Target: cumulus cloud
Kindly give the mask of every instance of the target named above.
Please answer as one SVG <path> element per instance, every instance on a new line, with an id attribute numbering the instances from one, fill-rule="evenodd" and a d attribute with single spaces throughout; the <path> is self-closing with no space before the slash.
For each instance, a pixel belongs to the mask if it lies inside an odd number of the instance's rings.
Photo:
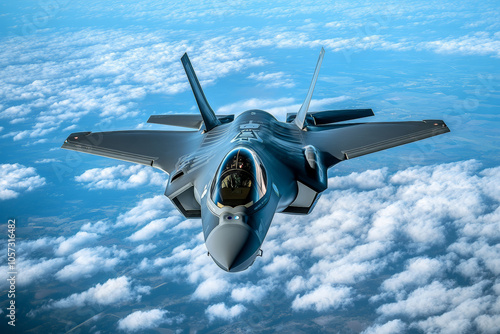
<path id="1" fill-rule="evenodd" d="M 227 292 L 232 287 L 226 280 L 218 278 L 209 278 L 200 284 L 197 288 L 193 294 L 193 298 L 207 300 L 215 296 L 217 296 Z"/>
<path id="2" fill-rule="evenodd" d="M 102 284 L 99 284 L 83 292 L 73 294 L 68 297 L 58 300 L 49 304 L 48 308 L 59 308 L 82 307 L 86 305 L 91 305 L 95 304 L 100 305 L 113 305 L 131 301 L 134 300 L 139 301 L 144 294 L 149 294 L 151 288 L 147 286 L 132 286 L 132 280 L 124 275 L 120 277 L 111 279 Z"/>
<path id="3" fill-rule="evenodd" d="M 295 86 L 295 84 L 293 80 L 290 76 L 283 72 L 279 72 L 269 73 L 262 72 L 258 73 L 253 73 L 247 78 L 263 83 L 266 88 L 280 88 L 282 87 L 287 88 L 291 88 Z"/>
<path id="4" fill-rule="evenodd" d="M 35 168 L 31 167 L 26 167 L 23 165 L 17 163 L 15 164 L 0 164 L 0 200 L 4 200 L 16 198 L 23 192 L 28 192 L 43 186 L 46 184 L 46 179 L 38 175 Z"/>
<path id="5" fill-rule="evenodd" d="M 165 316 L 170 313 L 166 310 L 160 309 L 153 309 L 146 311 L 136 311 L 123 318 L 118 321 L 118 328 L 124 331 L 131 332 L 144 331 L 144 330 L 156 328 L 163 324 L 171 325 L 173 322 L 179 323 L 183 321 L 184 317 L 182 316 L 178 316 L 174 318 L 169 318 Z"/>
<path id="6" fill-rule="evenodd" d="M 96 241 L 100 238 L 99 234 L 82 231 L 78 231 L 75 235 L 68 238 L 61 242 L 55 250 L 55 254 L 59 256 L 66 255 L 83 246 Z"/>
<path id="7" fill-rule="evenodd" d="M 129 240 L 134 241 L 140 241 L 147 240 L 152 238 L 158 234 L 166 230 L 166 228 L 176 223 L 179 219 L 179 217 L 168 217 L 170 218 L 157 219 L 152 221 L 148 224 L 128 237 Z"/>
<path id="8" fill-rule="evenodd" d="M 133 251 L 135 253 L 140 254 L 148 252 L 156 248 L 157 246 L 154 244 L 151 243 L 147 244 L 142 244 L 136 247 Z"/>
<path id="9" fill-rule="evenodd" d="M 314 290 L 302 296 L 298 295 L 292 303 L 292 308 L 296 311 L 308 309 L 314 309 L 319 312 L 332 308 L 335 309 L 349 304 L 352 302 L 351 289 L 347 287 L 335 287 L 327 285 L 322 285 Z"/>
<path id="10" fill-rule="evenodd" d="M 117 249 L 116 246 L 112 248 L 108 248 L 101 246 L 93 248 L 84 248 L 74 253 L 69 257 L 73 262 L 65 266 L 55 274 L 56 278 L 63 281 L 73 280 L 89 277 L 99 271 L 113 271 L 115 266 L 127 255 L 126 251 Z"/>
<path id="11" fill-rule="evenodd" d="M 394 334 L 403 333 L 406 329 L 407 327 L 405 323 L 398 319 L 393 320 L 387 322 L 387 323 L 379 325 L 375 325 L 368 328 L 361 333 L 363 334 Z"/>
<path id="12" fill-rule="evenodd" d="M 34 282 L 39 282 L 47 279 L 49 275 L 53 273 L 66 263 L 66 260 L 62 258 L 57 258 L 49 259 L 44 258 L 35 260 L 31 259 L 19 259 L 17 265 L 17 270 L 19 274 L 17 277 L 16 283 L 21 287 L 26 286 Z"/>
<path id="13" fill-rule="evenodd" d="M 125 213 L 118 216 L 116 226 L 120 227 L 130 225 L 138 226 L 142 225 L 147 222 L 155 219 L 162 216 L 166 216 L 168 211 L 172 206 L 169 201 L 164 195 L 158 195 L 152 198 L 147 198 L 139 202 L 136 206 Z"/>
<path id="14" fill-rule="evenodd" d="M 237 304 L 229 308 L 223 303 L 218 303 L 208 307 L 205 312 L 209 319 L 209 321 L 213 321 L 216 319 L 231 320 L 241 315 L 247 309 L 243 305 Z"/>
<path id="15" fill-rule="evenodd" d="M 443 271 L 443 264 L 439 259 L 419 258 L 414 258 L 409 260 L 409 262 L 406 267 L 406 270 L 394 275 L 383 282 L 381 288 L 385 291 L 389 291 L 395 293 L 405 291 L 409 285 L 419 286 L 425 284 L 433 277 L 440 276 Z"/>
<path id="16" fill-rule="evenodd" d="M 152 168 L 139 165 L 133 165 L 129 166 L 121 165 L 103 168 L 96 168 L 85 171 L 83 174 L 75 177 L 76 182 L 85 183 L 85 187 L 91 190 L 102 189 L 127 189 L 141 186 L 150 185 L 164 186 L 167 180 L 166 175 L 154 171 Z"/>
<path id="17" fill-rule="evenodd" d="M 264 297 L 267 292 L 265 287 L 258 285 L 250 285 L 246 286 L 238 287 L 232 289 L 231 293 L 231 297 L 234 301 L 239 302 L 252 302 L 256 303 L 261 301 Z M 264 281 L 260 283 L 265 284 Z"/>

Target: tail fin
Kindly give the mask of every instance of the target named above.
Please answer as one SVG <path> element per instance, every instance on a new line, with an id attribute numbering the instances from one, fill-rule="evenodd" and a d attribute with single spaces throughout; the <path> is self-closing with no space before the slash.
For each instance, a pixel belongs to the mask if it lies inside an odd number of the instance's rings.
<path id="1" fill-rule="evenodd" d="M 301 130 L 305 128 L 307 124 L 306 124 L 305 120 L 306 116 L 312 96 L 314 89 L 319 73 L 319 72 L 324 55 L 325 51 L 322 47 L 315 70 L 312 81 L 309 88 L 306 98 L 301 107 L 294 121 L 294 122 Z"/>
<path id="2" fill-rule="evenodd" d="M 221 123 L 210 106 L 204 94 L 200 84 L 197 78 L 188 56 L 186 52 L 181 59 L 183 66 L 189 81 L 201 114 L 204 122 L 206 131 L 209 131 L 215 127 L 221 124 Z"/>

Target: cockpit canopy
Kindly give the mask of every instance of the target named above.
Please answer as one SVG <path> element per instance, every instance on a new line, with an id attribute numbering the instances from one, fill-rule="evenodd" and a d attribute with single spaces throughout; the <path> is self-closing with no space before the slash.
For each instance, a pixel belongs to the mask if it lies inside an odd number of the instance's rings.
<path id="1" fill-rule="evenodd" d="M 250 207 L 266 194 L 266 175 L 263 167 L 255 153 L 245 148 L 237 148 L 228 153 L 220 166 L 214 183 L 211 192 L 211 197 L 214 203 L 220 208 L 227 206 L 233 207 L 240 206 Z"/>

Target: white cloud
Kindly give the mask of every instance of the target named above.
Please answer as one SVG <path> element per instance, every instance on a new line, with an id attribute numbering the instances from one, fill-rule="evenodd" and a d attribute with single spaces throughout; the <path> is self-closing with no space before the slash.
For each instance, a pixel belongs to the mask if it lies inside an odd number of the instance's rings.
<path id="1" fill-rule="evenodd" d="M 93 233 L 102 234 L 106 232 L 110 228 L 110 224 L 108 222 L 104 221 L 98 221 L 94 223 L 90 223 L 90 222 L 85 224 L 81 227 L 81 231 L 83 231 Z"/>
<path id="2" fill-rule="evenodd" d="M 288 254 L 284 255 L 281 255 L 274 257 L 271 263 L 263 267 L 262 270 L 268 274 L 273 274 L 275 275 L 281 272 L 286 271 L 294 271 L 299 267 L 297 263 L 299 261 L 298 257 L 291 256 Z"/>
<path id="3" fill-rule="evenodd" d="M 156 248 L 157 246 L 154 244 L 150 243 L 148 244 L 142 244 L 136 247 L 133 251 L 133 253 L 141 254 L 144 253 L 148 252 Z"/>
<path id="4" fill-rule="evenodd" d="M 162 195 L 158 195 L 152 198 L 147 198 L 139 202 L 136 206 L 125 213 L 118 216 L 116 225 L 117 227 L 131 225 L 138 226 L 142 225 L 147 222 L 155 219 L 161 216 L 167 216 L 172 214 L 167 213 L 172 206 L 172 205 L 166 197 Z"/>
<path id="5" fill-rule="evenodd" d="M 455 307 L 472 300 L 475 300 L 481 296 L 485 283 L 481 282 L 469 287 L 462 287 L 450 288 L 435 280 L 434 282 L 426 286 L 418 288 L 411 293 L 406 299 L 398 301 L 394 303 L 386 304 L 378 308 L 377 312 L 388 316 L 403 315 L 413 318 L 424 316 L 430 316 L 441 313 L 451 307 Z"/>
<path id="6" fill-rule="evenodd" d="M 333 287 L 329 285 L 321 285 L 316 289 L 302 296 L 298 295 L 292 303 L 292 307 L 295 311 L 311 309 L 314 309 L 318 312 L 333 308 L 334 309 L 349 305 L 352 301 L 351 292 L 351 288 L 345 287 Z"/>
<path id="7" fill-rule="evenodd" d="M 422 285 L 428 282 L 430 278 L 438 276 L 439 277 L 443 271 L 443 264 L 438 259 L 420 258 L 414 258 L 409 260 L 409 262 L 406 267 L 406 270 L 394 275 L 382 283 L 381 288 L 386 291 L 396 293 L 405 291 L 409 285 L 418 286 Z"/>
<path id="8" fill-rule="evenodd" d="M 17 263 L 17 268 L 18 274 L 16 282 L 20 287 L 29 285 L 34 282 L 38 283 L 46 280 L 49 275 L 56 271 L 67 262 L 62 258 L 57 258 L 49 259 L 43 258 L 34 260 L 32 259 L 19 259 Z"/>
<path id="9" fill-rule="evenodd" d="M 261 72 L 257 74 L 253 73 L 247 78 L 264 83 L 265 88 L 291 88 L 295 86 L 295 84 L 293 80 L 290 76 L 283 72 L 279 72 L 269 73 Z"/>
<path id="10" fill-rule="evenodd" d="M 17 163 L 15 164 L 0 164 L 0 200 L 4 200 L 16 198 L 23 192 L 29 192 L 46 184 L 45 178 L 38 175 L 35 168 L 31 167 L 26 167 L 23 165 Z"/>
<path id="11" fill-rule="evenodd" d="M 39 160 L 35 161 L 35 163 L 43 164 L 45 163 L 60 162 L 60 160 L 53 158 L 46 158 Z"/>
<path id="12" fill-rule="evenodd" d="M 402 333 L 406 330 L 406 326 L 405 323 L 398 319 L 393 320 L 387 322 L 387 323 L 380 325 L 375 325 L 368 328 L 361 333 L 363 334 L 395 334 Z"/>
<path id="13" fill-rule="evenodd" d="M 301 106 L 302 102 L 296 103 L 296 99 L 290 98 L 281 98 L 273 100 L 252 98 L 247 100 L 237 102 L 220 107 L 217 112 L 222 114 L 231 113 L 238 113 L 252 109 L 259 109 L 267 111 L 277 117 L 284 118 L 287 113 L 294 113 L 298 112 Z M 350 99 L 348 96 L 339 96 L 339 97 L 316 99 L 311 100 L 309 111 L 320 111 L 326 108 L 333 107 L 334 104 L 340 102 Z"/>
<path id="14" fill-rule="evenodd" d="M 150 185 L 165 186 L 167 178 L 166 174 L 162 174 L 153 170 L 153 168 L 137 165 L 125 166 L 124 164 L 111 167 L 103 168 L 96 168 L 85 171 L 83 174 L 75 177 L 76 182 L 85 183 L 85 187 L 86 187 L 92 190 L 101 189 L 127 189 L 141 186 Z"/>
<path id="15" fill-rule="evenodd" d="M 475 321 L 481 333 L 490 333 L 492 334 L 500 332 L 500 315 L 496 314 L 497 315 L 481 315 L 476 318 Z"/>
<path id="16" fill-rule="evenodd" d="M 349 189 L 354 187 L 360 189 L 374 189 L 384 187 L 386 184 L 386 179 L 388 172 L 388 168 L 383 168 L 376 170 L 368 170 L 361 172 L 353 172 L 346 176 L 335 176 L 328 179 L 328 184 L 329 188 L 334 189 Z"/>
<path id="17" fill-rule="evenodd" d="M 208 307 L 205 312 L 209 319 L 209 321 L 213 321 L 218 318 L 225 320 L 231 320 L 237 317 L 247 309 L 241 304 L 237 304 L 229 308 L 223 303 L 218 303 Z"/>
<path id="18" fill-rule="evenodd" d="M 224 114 L 236 113 L 240 113 L 247 110 L 254 109 L 260 109 L 267 110 L 267 108 L 274 108 L 283 105 L 287 105 L 294 102 L 294 98 L 281 98 L 273 100 L 267 99 L 261 99 L 253 98 L 248 100 L 240 101 L 227 105 L 225 105 L 217 109 L 217 113 Z"/>
<path id="19" fill-rule="evenodd" d="M 174 224 L 178 221 L 179 217 L 173 216 L 175 217 L 171 217 L 153 220 L 148 224 L 128 237 L 126 238 L 133 241 L 141 241 L 150 239 L 162 232 L 166 230 L 166 228 Z"/>
<path id="20" fill-rule="evenodd" d="M 138 286 L 132 287 L 132 282 L 127 276 L 121 276 L 121 277 L 110 279 L 103 284 L 99 284 L 83 292 L 73 294 L 68 297 L 49 304 L 48 308 L 60 308 L 81 307 L 94 304 L 101 305 L 114 305 L 135 300 L 139 301 L 144 294 L 149 294 L 150 287 L 146 286 Z"/>
<path id="21" fill-rule="evenodd" d="M 193 298 L 197 299 L 208 300 L 213 297 L 226 293 L 230 290 L 231 286 L 226 280 L 218 278 L 209 278 L 200 284 L 197 288 L 193 294 Z"/>
<path id="22" fill-rule="evenodd" d="M 423 42 L 417 45 L 417 49 L 421 48 L 430 50 L 439 53 L 474 55 L 492 55 L 497 58 L 500 58 L 500 36 L 497 34 L 491 34 L 487 32 L 478 32 L 473 35 L 467 35 L 456 38 L 448 38 L 443 40 L 439 40 L 427 42 Z"/>
<path id="23" fill-rule="evenodd" d="M 231 293 L 231 297 L 234 301 L 239 302 L 252 302 L 256 303 L 261 301 L 264 297 L 267 291 L 263 286 L 253 285 L 251 286 L 245 286 L 232 289 Z"/>
<path id="24" fill-rule="evenodd" d="M 59 256 L 66 255 L 83 246 L 91 243 L 97 241 L 100 237 L 100 235 L 83 231 L 76 232 L 76 234 L 61 242 L 55 250 L 55 254 Z"/>
<path id="25" fill-rule="evenodd" d="M 73 254 L 69 258 L 74 261 L 64 267 L 55 274 L 56 278 L 62 281 L 66 281 L 70 280 L 74 281 L 83 278 L 89 277 L 99 271 L 113 271 L 115 266 L 127 255 L 126 251 L 116 249 L 116 245 L 114 248 L 108 248 L 101 246 L 93 248 L 84 248 Z"/>
<path id="26" fill-rule="evenodd" d="M 118 321 L 118 328 L 124 331 L 131 332 L 144 331 L 144 330 L 156 328 L 163 324 L 171 325 L 174 321 L 178 323 L 182 322 L 184 317 L 180 316 L 173 318 L 167 318 L 166 315 L 170 313 L 166 310 L 160 309 L 152 309 L 147 311 L 136 311 L 123 318 Z"/>

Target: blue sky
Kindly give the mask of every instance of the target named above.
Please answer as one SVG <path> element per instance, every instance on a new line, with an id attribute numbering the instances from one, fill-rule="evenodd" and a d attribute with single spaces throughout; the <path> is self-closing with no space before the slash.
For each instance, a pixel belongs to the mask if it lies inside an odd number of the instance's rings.
<path id="1" fill-rule="evenodd" d="M 2 155 L 0 163 L 0 224 L 5 232 L 8 218 L 17 219 L 18 329 L 51 332 L 155 332 L 285 331 L 365 333 L 433 332 L 437 333 L 496 332 L 500 331 L 500 255 L 499 78 L 500 38 L 498 4 L 494 1 L 459 4 L 452 2 L 318 2 L 309 5 L 296 1 L 223 1 L 218 3 L 181 1 L 155 5 L 149 1 L 121 2 L 9 1 L 0 5 L 0 143 Z M 150 114 L 198 112 L 179 59 L 187 51 L 214 111 L 237 114 L 252 107 L 267 110 L 283 121 L 287 112 L 297 112 L 306 94 L 320 47 L 327 49 L 310 110 L 373 108 L 376 116 L 366 121 L 444 119 L 452 133 L 344 162 L 329 170 L 329 186 L 311 216 L 276 215 L 263 247 L 264 253 L 249 270 L 235 275 L 223 272 L 207 257 L 199 220 L 184 220 L 163 194 L 168 176 L 150 168 L 59 149 L 70 132 L 169 128 L 145 123 Z M 3 279 L 0 305 L 5 315 L 7 285 Z M 0 257 L 0 271 L 6 276 L 7 257 Z M 6 253 L 6 241 L 0 247 Z"/>

